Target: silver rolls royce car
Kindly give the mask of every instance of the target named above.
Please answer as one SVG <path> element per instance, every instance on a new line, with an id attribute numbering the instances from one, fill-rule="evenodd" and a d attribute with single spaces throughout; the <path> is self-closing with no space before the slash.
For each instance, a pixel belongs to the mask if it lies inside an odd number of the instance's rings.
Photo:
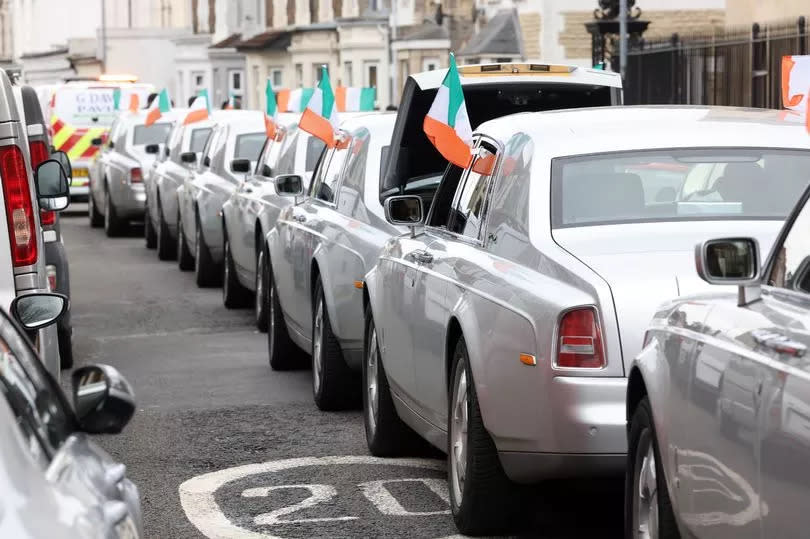
<path id="1" fill-rule="evenodd" d="M 270 255 L 268 303 L 269 331 L 268 340 L 270 365 L 276 369 L 289 368 L 297 363 L 296 345 L 311 354 L 313 369 L 313 392 L 316 405 L 323 410 L 341 409 L 358 402 L 362 396 L 358 376 L 362 362 L 363 323 L 362 286 L 364 275 L 374 263 L 381 248 L 389 238 L 403 231 L 385 221 L 379 192 L 382 157 L 388 150 L 396 115 L 389 113 L 360 117 L 342 122 L 343 140 L 339 147 L 325 152 L 313 176 L 308 199 L 285 210 L 267 237 L 268 251 Z M 434 177 L 432 182 L 423 182 L 421 189 L 431 198 L 439 179 Z"/>
<path id="2" fill-rule="evenodd" d="M 254 168 L 266 138 L 264 113 L 259 111 L 229 110 L 221 112 L 216 125 L 207 142 L 199 168 L 189 173 L 178 193 L 180 215 L 178 239 L 180 269 L 187 267 L 189 248 L 192 257 L 196 283 L 202 287 L 219 285 L 222 279 L 223 235 L 221 214 L 223 205 L 249 172 Z"/>
<path id="3" fill-rule="evenodd" d="M 626 483 L 626 536 L 718 538 L 805 538 L 810 528 L 810 468 L 810 357 L 810 191 L 807 191 L 788 220 L 763 267 L 756 238 L 741 231 L 725 230 L 731 237 L 696 244 L 697 272 L 711 285 L 735 285 L 739 288 L 715 286 L 715 293 L 683 297 L 663 305 L 655 315 L 644 338 L 646 344 L 630 367 L 627 398 L 628 452 Z M 794 174 L 797 180 L 810 168 L 810 154 L 783 154 L 782 173 Z M 759 194 L 771 203 L 781 197 L 770 192 L 784 187 L 774 185 Z"/>
<path id="4" fill-rule="evenodd" d="M 91 165 L 89 171 L 89 179 L 90 185 L 88 209 L 91 226 L 103 226 L 108 237 L 112 237 L 120 235 L 125 232 L 130 220 L 141 220 L 144 215 L 146 196 L 143 181 L 144 171 L 150 168 L 157 152 L 146 153 L 147 146 L 164 145 L 177 115 L 174 111 L 164 114 L 158 122 L 148 126 L 144 125 L 148 111 L 142 110 L 136 113 L 126 112 L 120 113 L 111 128 L 105 145 L 100 138 L 94 139 L 93 144 L 102 147 L 100 155 Z"/>
<path id="5" fill-rule="evenodd" d="M 412 429 L 449 455 L 450 500 L 455 521 L 463 533 L 497 531 L 519 508 L 511 482 L 530 483 L 556 478 L 622 475 L 626 459 L 625 402 L 628 367 L 642 345 L 643 333 L 657 306 L 668 298 L 706 287 L 693 268 L 693 244 L 718 234 L 752 236 L 768 247 L 808 181 L 806 139 L 802 126 L 783 122 L 777 112 L 705 107 L 608 107 L 512 115 L 481 124 L 475 135 L 474 161 L 466 171 L 451 167 L 444 175 L 427 218 L 423 220 L 421 200 L 406 195 L 387 199 L 388 218 L 397 224 L 426 225 L 416 233 L 390 240 L 366 278 L 367 299 L 365 420 L 369 447 L 374 454 L 387 455 L 401 450 Z"/>

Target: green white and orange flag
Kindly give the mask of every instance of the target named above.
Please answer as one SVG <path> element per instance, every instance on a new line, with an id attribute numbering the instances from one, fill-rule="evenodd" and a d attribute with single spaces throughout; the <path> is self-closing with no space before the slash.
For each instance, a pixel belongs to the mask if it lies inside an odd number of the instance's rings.
<path id="1" fill-rule="evenodd" d="M 784 108 L 803 114 L 807 131 L 810 133 L 810 55 L 794 55 L 792 56 L 783 56 L 781 70 L 782 103 Z"/>
<path id="2" fill-rule="evenodd" d="M 210 110 L 210 104 L 207 90 L 204 89 L 199 92 L 197 96 L 190 106 L 189 111 L 182 124 L 186 125 L 208 119 Z"/>
<path id="3" fill-rule="evenodd" d="M 146 126 L 151 126 L 161 118 L 163 114 L 168 113 L 171 109 L 171 103 L 167 89 L 163 89 L 153 101 L 150 107 L 149 107 L 145 123 Z"/>
<path id="4" fill-rule="evenodd" d="M 335 133 L 339 124 L 335 99 L 330 83 L 326 67 L 322 67 L 321 78 L 318 85 L 315 89 L 299 122 L 299 128 L 322 140 L 330 148 L 334 148 L 336 144 Z"/>
<path id="5" fill-rule="evenodd" d="M 373 87 L 362 87 L 364 88 L 338 86 L 335 90 L 335 98 L 339 112 L 353 112 L 370 111 L 374 110 L 374 104 L 377 90 Z"/>
<path id="6" fill-rule="evenodd" d="M 271 81 L 268 78 L 266 85 L 266 110 L 265 121 L 266 133 L 268 138 L 275 139 L 278 131 L 277 127 L 278 117 L 278 108 L 275 94 L 272 87 Z"/>
<path id="7" fill-rule="evenodd" d="M 428 113 L 424 120 L 423 129 L 428 138 L 445 159 L 451 163 L 464 168 L 468 166 L 472 158 L 472 130 L 469 119 L 454 56 L 451 52 L 448 71 L 440 87 Z"/>
<path id="8" fill-rule="evenodd" d="M 128 108 L 129 112 L 133 113 L 133 114 L 137 113 L 140 108 L 140 101 L 139 96 L 136 92 L 130 95 L 130 100 Z"/>

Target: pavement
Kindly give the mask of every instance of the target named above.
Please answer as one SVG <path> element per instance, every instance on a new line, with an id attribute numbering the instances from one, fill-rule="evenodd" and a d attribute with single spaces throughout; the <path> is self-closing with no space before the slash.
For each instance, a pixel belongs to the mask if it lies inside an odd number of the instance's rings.
<path id="1" fill-rule="evenodd" d="M 255 331 L 251 310 L 225 310 L 219 289 L 198 289 L 190 274 L 179 272 L 176 263 L 160 262 L 154 251 L 147 250 L 138 228 L 126 238 L 107 239 L 101 229 L 92 229 L 80 205 L 61 219 L 71 268 L 74 350 L 77 366 L 95 362 L 113 365 L 133 384 L 138 404 L 137 413 L 122 435 L 97 437 L 97 442 L 127 466 L 127 474 L 140 488 L 147 538 L 376 537 L 446 537 L 458 535 L 449 513 L 444 457 L 431 452 L 406 459 L 377 459 L 368 455 L 360 411 L 319 413 L 312 400 L 310 371 L 272 372 L 268 364 L 266 336 Z M 620 537 L 622 533 L 622 481 L 556 484 L 527 493 L 528 522 L 519 535 L 551 538 Z"/>

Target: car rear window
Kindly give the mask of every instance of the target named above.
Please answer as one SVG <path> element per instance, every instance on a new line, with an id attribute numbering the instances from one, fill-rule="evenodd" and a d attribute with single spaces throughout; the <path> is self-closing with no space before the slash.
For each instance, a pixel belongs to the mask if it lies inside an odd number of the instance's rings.
<path id="1" fill-rule="evenodd" d="M 306 150 L 305 169 L 308 172 L 314 170 L 321 155 L 325 147 L 325 143 L 321 140 L 315 137 L 309 136 L 307 142 Z"/>
<path id="2" fill-rule="evenodd" d="M 189 151 L 197 153 L 202 152 L 213 128 L 208 128 L 200 128 L 194 129 L 191 133 Z"/>
<path id="3" fill-rule="evenodd" d="M 133 138 L 133 144 L 137 146 L 139 145 L 160 144 L 165 143 L 171 130 L 171 124 L 167 123 L 157 123 L 149 126 L 141 125 L 134 127 Z"/>
<path id="4" fill-rule="evenodd" d="M 810 180 L 806 172 L 810 166 L 810 151 L 794 150 L 709 148 L 694 150 L 669 150 L 637 151 L 554 159 L 552 165 L 552 227 L 557 228 L 608 224 L 694 220 L 713 220 L 784 219 L 803 192 Z"/>
<path id="5" fill-rule="evenodd" d="M 237 135 L 234 155 L 234 159 L 248 159 L 255 162 L 258 158 L 264 145 L 266 138 L 266 133 L 253 133 L 238 136 Z"/>

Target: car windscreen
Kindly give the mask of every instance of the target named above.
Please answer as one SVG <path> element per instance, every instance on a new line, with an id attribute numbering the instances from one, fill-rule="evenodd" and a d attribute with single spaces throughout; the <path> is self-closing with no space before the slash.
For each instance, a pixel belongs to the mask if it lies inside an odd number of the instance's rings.
<path id="1" fill-rule="evenodd" d="M 559 228 L 609 224 L 696 220 L 713 220 L 784 219 L 810 182 L 810 151 L 796 150 L 708 148 L 710 149 L 635 151 L 554 159 L 552 163 L 551 206 L 552 227 Z"/>
<path id="2" fill-rule="evenodd" d="M 165 143 L 171 130 L 171 124 L 167 123 L 157 123 L 149 126 L 141 125 L 135 126 L 133 132 L 133 145 L 137 146 L 141 145 L 160 144 Z"/>
<path id="3" fill-rule="evenodd" d="M 264 145 L 266 138 L 266 133 L 251 133 L 237 136 L 235 146 L 234 159 L 248 159 L 255 162 L 258 158 Z"/>
<path id="4" fill-rule="evenodd" d="M 309 136 L 307 140 L 306 150 L 305 169 L 308 172 L 314 170 L 321 155 L 325 147 L 325 143 L 321 140 L 315 137 Z"/>
<path id="5" fill-rule="evenodd" d="M 190 142 L 189 151 L 197 153 L 202 152 L 209 137 L 212 131 L 212 128 L 208 127 L 206 128 L 199 128 L 192 130 L 190 137 Z"/>

